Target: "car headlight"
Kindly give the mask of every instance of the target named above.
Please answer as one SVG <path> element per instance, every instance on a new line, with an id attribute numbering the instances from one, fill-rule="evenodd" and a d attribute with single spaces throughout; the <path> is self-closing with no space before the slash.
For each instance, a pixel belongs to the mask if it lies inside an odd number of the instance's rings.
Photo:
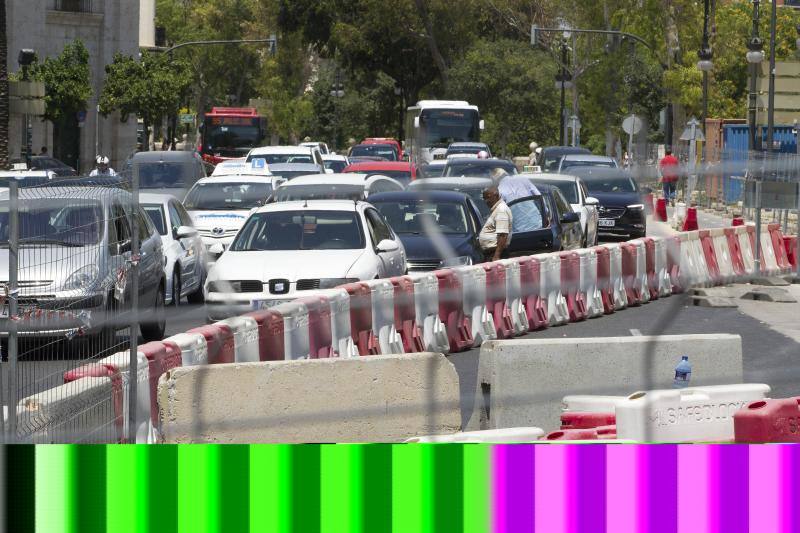
<path id="1" fill-rule="evenodd" d="M 633 204 L 627 206 L 627 209 L 634 210 L 642 210 L 644 209 L 644 205 L 642 204 Z"/>
<path id="2" fill-rule="evenodd" d="M 99 276 L 99 268 L 95 265 L 87 265 L 72 273 L 67 279 L 64 285 L 64 290 L 83 290 L 95 283 Z"/>
<path id="3" fill-rule="evenodd" d="M 470 266 L 474 263 L 471 256 L 460 256 L 442 261 L 442 266 L 445 267 Z"/>
<path id="4" fill-rule="evenodd" d="M 217 281 L 209 282 L 208 287 L 208 292 L 229 293 L 236 293 L 241 292 L 241 281 L 231 281 L 219 280 Z"/>
<path id="5" fill-rule="evenodd" d="M 328 289 L 335 288 L 341 285 L 358 282 L 360 280 L 357 278 L 325 278 L 320 280 L 319 289 Z"/>

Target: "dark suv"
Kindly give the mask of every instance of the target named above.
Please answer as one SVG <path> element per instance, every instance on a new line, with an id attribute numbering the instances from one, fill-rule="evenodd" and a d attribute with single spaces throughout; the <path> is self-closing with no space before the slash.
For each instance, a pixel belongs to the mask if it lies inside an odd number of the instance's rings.
<path id="1" fill-rule="evenodd" d="M 627 170 L 598 167 L 576 167 L 570 169 L 570 173 L 582 178 L 589 191 L 590 195 L 598 200 L 599 225 L 598 230 L 599 235 L 636 238 L 640 238 L 646 236 L 646 215 L 639 188 L 633 177 Z"/>

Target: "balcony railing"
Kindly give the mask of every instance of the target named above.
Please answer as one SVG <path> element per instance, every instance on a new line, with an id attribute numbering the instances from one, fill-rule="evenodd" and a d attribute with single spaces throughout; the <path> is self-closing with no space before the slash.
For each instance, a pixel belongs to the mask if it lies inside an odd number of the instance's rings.
<path id="1" fill-rule="evenodd" d="M 73 12 L 88 13 L 92 13 L 92 0 L 54 0 L 54 10 L 59 11 Z"/>

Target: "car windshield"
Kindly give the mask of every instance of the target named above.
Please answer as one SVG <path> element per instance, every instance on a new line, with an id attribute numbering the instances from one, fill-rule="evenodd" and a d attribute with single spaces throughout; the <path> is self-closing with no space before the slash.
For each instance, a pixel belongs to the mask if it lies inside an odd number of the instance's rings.
<path id="1" fill-rule="evenodd" d="M 577 183 L 572 181 L 535 179 L 534 183 L 543 183 L 558 188 L 562 193 L 567 201 L 571 204 L 579 204 L 579 198 L 577 186 Z"/>
<path id="2" fill-rule="evenodd" d="M 78 247 L 97 244 L 101 240 L 103 229 L 103 209 L 101 203 L 93 200 L 79 199 L 48 198 L 26 200 L 19 205 L 19 241 L 21 245 L 57 245 L 71 247 Z M 9 235 L 9 202 L 0 202 L 0 244 L 7 246 Z"/>
<path id="3" fill-rule="evenodd" d="M 399 234 L 423 234 L 431 224 L 444 234 L 467 234 L 469 228 L 467 215 L 463 205 L 451 202 L 441 203 L 430 203 L 422 201 L 404 201 L 402 202 L 378 202 L 374 204 L 384 217 L 395 232 Z"/>
<path id="4" fill-rule="evenodd" d="M 319 174 L 319 170 L 271 170 L 272 174 L 279 177 L 289 180 L 302 176 L 309 175 Z"/>
<path id="5" fill-rule="evenodd" d="M 270 183 L 254 183 L 250 182 L 238 183 L 225 182 L 221 183 L 208 182 L 204 183 L 198 183 L 189 191 L 184 202 L 186 209 L 193 210 L 248 210 L 262 205 L 272 192 L 272 187 Z"/>
<path id="6" fill-rule="evenodd" d="M 442 177 L 445 167 L 444 165 L 423 165 L 418 168 L 418 176 L 422 178 L 429 178 Z"/>
<path id="7" fill-rule="evenodd" d="M 355 212 L 321 211 L 294 211 L 259 213 L 250 217 L 232 244 L 230 250 L 235 252 L 256 251 L 323 250 L 346 249 L 363 249 L 365 245 L 360 223 Z"/>
<path id="8" fill-rule="evenodd" d="M 381 157 L 390 161 L 397 161 L 397 154 L 393 146 L 389 145 L 371 144 L 367 145 L 357 145 L 352 148 L 350 154 L 351 157 Z"/>
<path id="9" fill-rule="evenodd" d="M 264 154 L 252 154 L 247 157 L 247 163 L 255 159 L 263 159 L 268 165 L 286 163 L 306 163 L 313 164 L 314 162 L 310 153 L 285 153 L 281 154 L 273 153 L 268 153 Z"/>
<path id="10" fill-rule="evenodd" d="M 594 167 L 617 168 L 613 161 L 591 160 L 568 160 L 566 159 L 561 162 L 561 168 L 562 170 L 570 168 L 591 166 Z"/>
<path id="11" fill-rule="evenodd" d="M 463 176 L 474 177 L 491 177 L 493 171 L 497 169 L 501 169 L 505 171 L 509 174 L 517 174 L 516 168 L 513 164 L 501 162 L 489 164 L 483 163 L 479 163 L 468 161 L 460 161 L 458 162 L 449 162 L 446 166 L 443 176 L 448 177 L 459 177 Z"/>
<path id="12" fill-rule="evenodd" d="M 353 200 L 359 200 L 363 198 L 364 194 L 364 185 L 336 184 L 317 184 L 313 185 L 292 185 L 280 187 L 276 190 L 275 198 L 277 202 L 297 200 L 332 199 Z"/>
<path id="13" fill-rule="evenodd" d="M 547 150 L 544 151 L 540 165 L 547 171 L 553 171 L 557 170 L 562 159 L 565 155 L 574 154 L 589 154 L 589 150 L 578 148 L 559 148 L 561 149 Z"/>
<path id="14" fill-rule="evenodd" d="M 159 234 L 163 236 L 167 234 L 165 217 L 162 204 L 144 204 L 142 207 L 156 228 Z"/>
<path id="15" fill-rule="evenodd" d="M 342 160 L 325 160 L 324 163 L 326 169 L 332 170 L 336 173 L 341 173 L 347 165 L 347 162 Z"/>
<path id="16" fill-rule="evenodd" d="M 621 192 L 631 193 L 638 191 L 632 178 L 623 176 L 619 176 L 617 177 L 611 177 L 603 178 L 595 177 L 585 181 L 586 185 L 590 192 L 610 193 Z"/>
<path id="17" fill-rule="evenodd" d="M 144 163 L 138 163 L 140 182 L 140 188 L 148 189 L 165 188 L 182 188 L 187 186 L 192 172 L 192 165 L 187 163 L 175 162 L 160 162 Z"/>

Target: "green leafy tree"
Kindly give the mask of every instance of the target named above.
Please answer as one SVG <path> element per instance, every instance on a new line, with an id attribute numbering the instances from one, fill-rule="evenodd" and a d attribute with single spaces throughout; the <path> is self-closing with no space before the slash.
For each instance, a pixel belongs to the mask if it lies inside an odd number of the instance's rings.
<path id="1" fill-rule="evenodd" d="M 86 110 L 87 102 L 92 94 L 89 63 L 89 53 L 82 41 L 76 40 L 67 44 L 61 54 L 55 57 L 49 57 L 31 67 L 31 78 L 45 83 L 45 118 L 53 123 L 53 132 L 54 156 L 60 159 L 68 159 L 67 155 L 76 151 L 68 145 L 75 143 L 74 135 L 77 128 L 77 113 Z"/>
<path id="2" fill-rule="evenodd" d="M 9 140 L 9 85 L 7 65 L 7 43 L 6 20 L 6 3 L 2 2 L 0 6 L 0 168 L 8 168 L 9 164 L 9 148 L 8 144 Z"/>
<path id="3" fill-rule="evenodd" d="M 191 81 L 191 77 L 184 62 L 173 60 L 164 54 L 144 52 L 140 62 L 129 56 L 116 54 L 112 63 L 106 66 L 106 80 L 100 99 L 100 112 L 105 116 L 114 111 L 119 111 L 123 122 L 128 120 L 131 114 L 143 119 L 145 139 L 149 139 L 150 127 L 164 117 L 172 116 L 178 112 L 181 102 L 181 96 Z"/>

